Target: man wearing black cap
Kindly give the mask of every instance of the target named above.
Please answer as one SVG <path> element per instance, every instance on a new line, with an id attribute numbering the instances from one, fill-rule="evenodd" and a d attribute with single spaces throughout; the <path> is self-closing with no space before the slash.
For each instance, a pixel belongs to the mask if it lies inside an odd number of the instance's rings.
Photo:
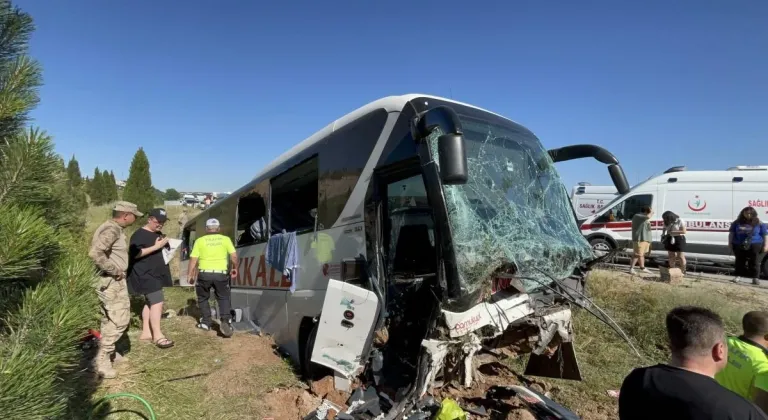
<path id="1" fill-rule="evenodd" d="M 149 211 L 147 223 L 133 234 L 130 239 L 129 252 L 128 284 L 131 294 L 144 296 L 146 303 L 142 311 L 143 329 L 139 340 L 152 341 L 157 347 L 165 349 L 173 346 L 174 342 L 165 337 L 159 327 L 163 309 L 163 287 L 173 286 L 170 270 L 162 255 L 162 249 L 168 246 L 169 240 L 161 231 L 167 219 L 167 212 L 160 207 Z"/>

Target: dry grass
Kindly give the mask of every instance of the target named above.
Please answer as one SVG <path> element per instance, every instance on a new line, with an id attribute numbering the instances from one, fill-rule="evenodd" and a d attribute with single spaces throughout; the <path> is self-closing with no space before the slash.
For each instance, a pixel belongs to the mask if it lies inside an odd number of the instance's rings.
<path id="1" fill-rule="evenodd" d="M 127 360 L 118 365 L 119 378 L 102 382 L 91 399 L 95 401 L 105 395 L 126 392 L 141 396 L 151 404 L 158 418 L 189 419 L 261 419 L 266 411 L 263 396 L 276 387 L 289 387 L 299 384 L 292 368 L 274 352 L 269 338 L 237 333 L 231 340 L 217 337 L 215 332 L 205 332 L 195 328 L 195 317 L 183 315 L 162 320 L 164 333 L 176 343 L 174 348 L 163 350 L 137 339 L 141 329 L 138 314 L 134 313 L 130 330 L 121 344 Z M 165 289 L 165 308 L 181 313 L 197 314 L 194 290 L 175 287 Z M 137 400 L 122 398 L 110 401 L 103 411 L 109 412 L 109 419 L 134 419 L 146 411 Z M 86 234 L 90 235 L 111 213 L 111 206 L 99 206 L 88 209 Z M 164 230 L 165 235 L 179 237 L 178 219 L 183 207 L 167 207 L 169 220 Z M 174 279 L 178 272 L 178 255 L 170 262 Z M 126 229 L 127 236 L 140 227 L 136 225 Z M 190 219 L 200 210 L 188 209 Z"/>
<path id="2" fill-rule="evenodd" d="M 740 334 L 740 321 L 745 312 L 765 307 L 768 302 L 768 293 L 751 287 L 695 280 L 675 286 L 631 277 L 627 274 L 611 271 L 595 271 L 589 280 L 588 288 L 594 301 L 616 320 L 645 358 L 640 360 L 614 331 L 585 311 L 578 311 L 575 318 L 577 355 L 584 378 L 583 382 L 563 381 L 550 381 L 554 399 L 577 412 L 583 419 L 609 419 L 616 418 L 617 401 L 607 395 L 607 390 L 618 390 L 624 377 L 635 367 L 665 362 L 668 356 L 664 326 L 664 319 L 667 312 L 678 305 L 696 305 L 712 309 L 722 316 L 730 333 Z M 524 361 L 518 361 L 516 367 L 524 367 Z"/>
<path id="3" fill-rule="evenodd" d="M 294 389 L 301 385 L 290 366 L 273 352 L 269 339 L 240 333 L 226 340 L 196 329 L 194 318 L 187 316 L 179 316 L 162 321 L 165 333 L 177 343 L 173 349 L 162 350 L 148 344 L 138 343 L 138 329 L 133 327 L 128 336 L 133 344 L 128 355 L 130 360 L 119 366 L 120 378 L 102 383 L 93 399 L 110 393 L 129 392 L 142 396 L 152 404 L 159 418 L 186 419 L 260 419 L 266 416 L 282 417 L 268 410 L 266 403 L 274 400 L 285 401 L 282 405 L 295 407 L 298 403 L 292 390 L 285 390 L 286 398 L 274 393 L 264 397 L 271 389 L 288 387 Z M 739 285 L 690 280 L 676 286 L 643 280 L 614 271 L 598 270 L 589 278 L 588 289 L 595 302 L 614 318 L 644 355 L 642 359 L 633 354 L 626 343 L 607 326 L 583 310 L 577 311 L 575 319 L 577 354 L 585 380 L 581 382 L 563 381 L 549 381 L 552 397 L 576 412 L 584 419 L 616 419 L 617 401 L 607 395 L 607 390 L 618 390 L 623 379 L 634 367 L 666 361 L 667 355 L 664 328 L 664 316 L 673 307 L 685 304 L 699 305 L 713 309 L 722 315 L 731 333 L 739 333 L 740 318 L 746 311 L 764 307 L 768 304 L 768 293 L 762 290 Z M 194 301 L 194 293 L 191 289 L 169 288 L 166 292 L 166 307 L 177 311 L 188 306 L 188 301 Z M 90 232 L 110 215 L 107 206 L 89 210 L 89 226 Z M 120 398 L 111 402 L 110 411 L 129 410 L 143 411 L 139 402 Z M 178 237 L 177 222 L 181 208 L 169 208 L 170 221 L 165 233 L 172 237 Z M 137 418 L 135 413 L 114 413 L 109 418 Z M 519 360 L 513 364 L 522 372 L 525 360 Z"/>
<path id="4" fill-rule="evenodd" d="M 267 410 L 263 404 L 264 394 L 277 387 L 289 387 L 299 384 L 292 368 L 273 351 L 270 339 L 240 332 L 230 339 L 219 338 L 214 331 L 208 332 L 196 329 L 194 317 L 182 315 L 162 320 L 163 332 L 176 343 L 175 347 L 164 350 L 138 340 L 140 328 L 132 328 L 127 335 L 130 346 L 126 353 L 128 359 L 116 366 L 120 376 L 112 380 L 104 380 L 93 399 L 109 394 L 128 392 L 141 396 L 151 404 L 159 419 L 261 419 Z M 178 312 L 196 312 L 187 308 L 195 298 L 193 289 L 165 288 L 166 306 Z M 131 411 L 146 412 L 139 402 L 125 398 L 111 401 L 108 419 L 134 419 L 139 417 Z"/>

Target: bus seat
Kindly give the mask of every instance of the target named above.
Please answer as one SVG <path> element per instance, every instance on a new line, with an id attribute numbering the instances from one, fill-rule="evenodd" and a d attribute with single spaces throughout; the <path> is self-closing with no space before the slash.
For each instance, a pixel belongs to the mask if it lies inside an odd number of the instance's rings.
<path id="1" fill-rule="evenodd" d="M 434 248 L 430 240 L 428 225 L 421 224 L 419 225 L 409 225 L 401 227 L 395 253 L 395 257 L 393 263 L 393 268 L 395 272 L 411 272 L 421 274 L 435 272 L 435 255 Z"/>

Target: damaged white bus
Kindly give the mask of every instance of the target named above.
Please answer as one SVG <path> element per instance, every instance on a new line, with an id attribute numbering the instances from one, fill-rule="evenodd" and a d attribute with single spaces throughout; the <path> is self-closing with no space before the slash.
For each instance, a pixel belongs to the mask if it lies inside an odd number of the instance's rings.
<path id="1" fill-rule="evenodd" d="M 308 375 L 319 366 L 332 369 L 339 378 L 364 377 L 393 392 L 394 406 L 387 418 L 395 418 L 436 382 L 454 379 L 468 387 L 473 381 L 472 359 L 478 352 L 532 353 L 526 374 L 580 379 L 572 344 L 571 304 L 581 299 L 585 275 L 596 257 L 579 230 L 567 191 L 553 166 L 554 162 L 592 156 L 607 165 L 619 192 L 629 188 L 616 158 L 597 146 L 581 145 L 546 151 L 531 131 L 508 119 L 473 106 L 442 98 L 416 94 L 388 97 L 372 102 L 338 119 L 274 160 L 246 185 L 204 211 L 184 227 L 183 237 L 187 251 L 204 231 L 204 220 L 214 217 L 220 220 L 222 233 L 233 238 L 239 257 L 238 277 L 232 283 L 232 305 L 274 339 Z M 295 234 L 295 246 L 282 256 L 278 242 Z M 184 279 L 188 252 L 182 252 L 182 285 Z M 232 164 L 249 165 L 246 152 Z"/>

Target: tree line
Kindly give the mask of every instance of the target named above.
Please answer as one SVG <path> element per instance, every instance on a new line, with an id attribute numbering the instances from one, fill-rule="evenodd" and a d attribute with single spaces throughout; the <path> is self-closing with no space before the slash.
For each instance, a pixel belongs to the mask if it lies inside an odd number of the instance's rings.
<path id="1" fill-rule="evenodd" d="M 151 209 L 153 205 L 160 204 L 166 200 L 172 201 L 181 199 L 182 195 L 177 190 L 170 188 L 164 192 L 152 186 L 151 175 L 149 168 L 149 162 L 143 148 L 139 148 L 134 156 L 129 173 L 129 177 L 125 185 L 127 193 L 121 194 L 113 171 L 101 170 L 96 166 L 92 177 L 83 177 L 76 157 L 73 155 L 67 166 L 67 175 L 69 187 L 75 199 L 83 208 L 87 207 L 89 197 L 91 205 L 102 205 L 112 203 L 120 199 L 136 203 L 142 211 Z M 147 199 L 152 196 L 152 200 Z"/>
<path id="2" fill-rule="evenodd" d="M 83 178 L 78 161 L 73 157 L 67 162 L 55 152 L 53 139 L 45 131 L 30 124 L 29 113 L 40 103 L 39 88 L 42 84 L 42 66 L 29 55 L 29 40 L 35 28 L 32 17 L 7 0 L 0 0 L 0 151 L 0 373 L 0 412 L 3 418 L 16 419 L 91 418 L 94 389 L 90 374 L 81 368 L 85 355 L 79 345 L 89 328 L 98 328 L 101 308 L 93 286 L 96 276 L 95 267 L 88 257 L 89 239 L 85 233 L 87 206 L 91 203 L 108 203 L 120 197 L 112 171 L 96 169 L 92 178 Z M 139 149 L 133 157 L 129 177 L 122 192 L 122 199 L 136 203 L 145 213 L 158 202 L 157 189 L 152 186 L 149 162 L 143 150 Z"/>

